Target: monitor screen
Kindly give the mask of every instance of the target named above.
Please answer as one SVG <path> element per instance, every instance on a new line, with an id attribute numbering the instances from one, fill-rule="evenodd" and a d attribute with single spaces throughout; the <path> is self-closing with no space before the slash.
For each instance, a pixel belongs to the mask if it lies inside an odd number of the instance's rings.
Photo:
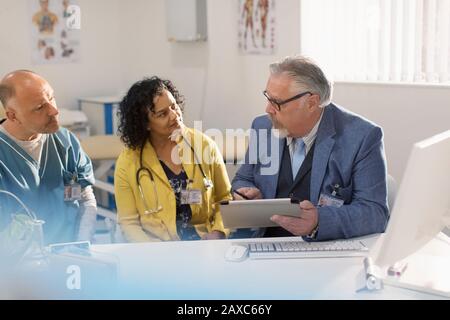
<path id="1" fill-rule="evenodd" d="M 432 239 L 449 224 L 450 209 L 450 130 L 420 142 L 414 143 L 392 212 L 384 238 L 375 248 L 374 257 L 375 264 L 381 267 L 389 266 L 417 251 Z"/>

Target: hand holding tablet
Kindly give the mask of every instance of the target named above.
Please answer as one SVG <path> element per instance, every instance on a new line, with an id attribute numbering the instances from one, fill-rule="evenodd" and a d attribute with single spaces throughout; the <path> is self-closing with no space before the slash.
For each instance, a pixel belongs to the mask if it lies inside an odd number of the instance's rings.
<path id="1" fill-rule="evenodd" d="M 243 200 L 226 201 L 221 203 L 221 212 L 223 221 L 225 228 L 233 229 L 242 228 L 247 228 L 268 227 L 277 226 L 277 224 L 271 221 L 270 217 L 277 214 L 299 217 L 300 215 L 300 209 L 297 201 L 289 198 L 285 198 L 281 199 L 273 199 Z"/>

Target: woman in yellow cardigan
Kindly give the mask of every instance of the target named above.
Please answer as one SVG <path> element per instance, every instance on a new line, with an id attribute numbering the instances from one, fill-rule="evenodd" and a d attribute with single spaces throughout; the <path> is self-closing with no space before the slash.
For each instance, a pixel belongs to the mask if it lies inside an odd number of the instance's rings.
<path id="1" fill-rule="evenodd" d="M 230 184 L 223 159 L 214 141 L 198 131 L 184 126 L 182 116 L 184 99 L 170 81 L 152 77 L 135 83 L 121 102 L 119 110 L 119 132 L 122 140 L 127 147 L 118 158 L 115 171 L 115 194 L 118 213 L 118 220 L 126 239 L 133 242 L 176 240 L 216 239 L 226 238 L 226 234 L 217 202 L 231 199 Z"/>

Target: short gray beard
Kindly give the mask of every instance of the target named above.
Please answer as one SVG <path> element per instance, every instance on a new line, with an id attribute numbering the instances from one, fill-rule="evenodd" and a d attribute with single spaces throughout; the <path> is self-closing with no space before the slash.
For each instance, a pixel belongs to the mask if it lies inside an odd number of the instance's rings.
<path id="1" fill-rule="evenodd" d="M 288 133 L 287 129 L 282 126 L 278 121 L 271 116 L 269 116 L 270 119 L 272 123 L 272 131 L 274 136 L 281 139 L 287 137 L 289 133 Z"/>

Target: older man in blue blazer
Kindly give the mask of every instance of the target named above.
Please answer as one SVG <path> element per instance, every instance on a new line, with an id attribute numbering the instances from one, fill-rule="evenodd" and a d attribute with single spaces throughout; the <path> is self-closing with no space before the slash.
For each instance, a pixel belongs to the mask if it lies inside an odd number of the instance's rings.
<path id="1" fill-rule="evenodd" d="M 321 69 L 310 59 L 300 56 L 286 58 L 270 65 L 270 75 L 264 93 L 267 100 L 266 115 L 260 116 L 253 121 L 249 146 L 244 163 L 238 171 L 232 183 L 233 189 L 250 199 L 295 198 L 299 200 L 300 217 L 284 216 L 281 211 L 271 218 L 281 227 L 266 228 L 265 237 L 298 235 L 311 240 L 326 240 L 348 238 L 374 233 L 384 232 L 388 220 L 386 164 L 383 143 L 383 133 L 381 128 L 364 118 L 331 103 L 332 84 L 327 79 Z M 235 198 L 241 198 L 235 193 Z"/>

